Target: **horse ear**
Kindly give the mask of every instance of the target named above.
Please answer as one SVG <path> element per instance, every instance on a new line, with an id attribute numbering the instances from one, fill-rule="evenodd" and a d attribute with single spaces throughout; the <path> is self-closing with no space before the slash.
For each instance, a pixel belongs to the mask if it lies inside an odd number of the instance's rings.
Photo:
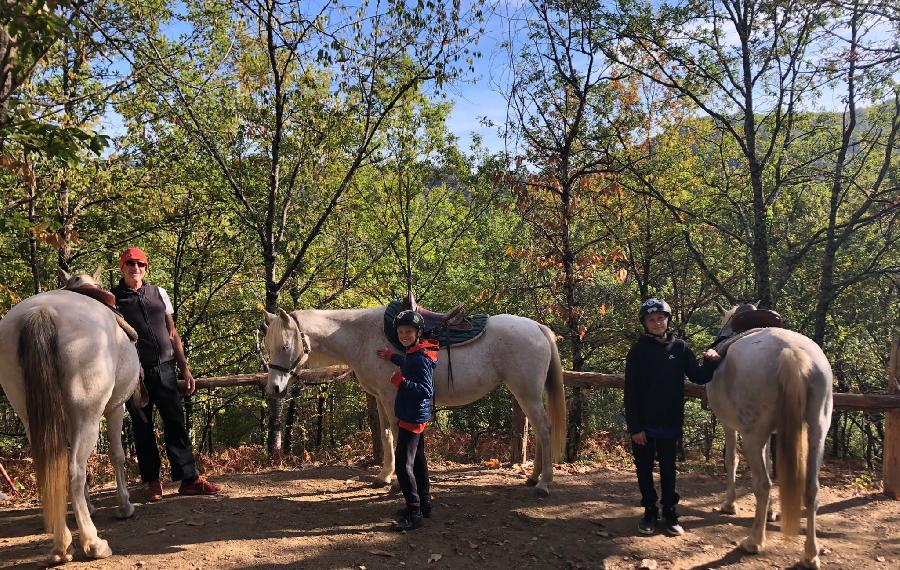
<path id="1" fill-rule="evenodd" d="M 753 305 L 755 309 L 759 309 L 758 308 L 761 302 L 761 298 L 760 300 L 757 300 Z"/>
<path id="2" fill-rule="evenodd" d="M 99 285 L 101 282 L 102 277 L 103 273 L 103 269 L 101 265 L 98 265 L 96 269 L 92 275 L 92 278 L 95 284 Z"/>
<path id="3" fill-rule="evenodd" d="M 71 276 L 69 273 L 64 270 L 60 268 L 58 268 L 57 274 L 60 281 L 66 284 L 67 284 Z"/>
<path id="4" fill-rule="evenodd" d="M 716 301 L 715 305 L 720 315 L 724 315 L 727 311 L 728 310 L 719 303 L 717 302 Z"/>
<path id="5" fill-rule="evenodd" d="M 264 321 L 266 326 L 268 327 L 277 317 L 278 316 L 274 314 L 264 310 Z"/>
<path id="6" fill-rule="evenodd" d="M 279 309 L 279 317 L 283 320 L 286 325 L 290 325 L 291 320 L 290 316 L 287 312 L 280 308 Z"/>

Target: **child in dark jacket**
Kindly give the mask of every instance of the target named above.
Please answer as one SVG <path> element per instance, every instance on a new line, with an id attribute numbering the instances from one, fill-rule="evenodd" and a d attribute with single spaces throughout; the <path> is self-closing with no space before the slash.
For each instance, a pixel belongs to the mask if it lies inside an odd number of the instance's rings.
<path id="1" fill-rule="evenodd" d="M 675 462 L 677 440 L 681 437 L 684 417 L 684 380 L 685 374 L 693 383 L 704 384 L 711 380 L 715 367 L 698 365 L 695 355 L 683 340 L 675 338 L 668 330 L 668 321 L 671 316 L 671 309 L 665 301 L 651 297 L 640 306 L 639 316 L 645 331 L 630 349 L 626 361 L 624 398 L 627 428 L 631 436 L 633 453 L 644 512 L 638 526 L 641 534 L 653 534 L 659 517 L 656 492 L 652 474 L 655 460 L 659 461 L 662 497 L 661 501 L 666 533 L 673 536 L 683 534 L 684 530 L 679 523 L 676 507 L 680 497 L 675 489 L 676 475 Z M 714 362 L 719 359 L 718 353 L 710 349 L 704 353 L 703 358 Z"/>
<path id="2" fill-rule="evenodd" d="M 407 349 L 405 355 L 397 354 L 386 348 L 377 350 L 378 356 L 400 367 L 389 380 L 399 389 L 395 401 L 395 415 L 398 420 L 398 432 L 395 451 L 397 479 L 404 496 L 406 508 L 401 511 L 401 518 L 392 528 L 397 531 L 413 530 L 422 526 L 422 519 L 430 517 L 431 509 L 429 490 L 429 477 L 424 445 L 424 430 L 432 414 L 432 401 L 434 394 L 433 373 L 438 357 L 438 344 L 432 341 L 420 339 L 424 326 L 424 319 L 417 311 L 406 310 L 398 314 L 394 320 L 394 327 L 401 344 Z"/>

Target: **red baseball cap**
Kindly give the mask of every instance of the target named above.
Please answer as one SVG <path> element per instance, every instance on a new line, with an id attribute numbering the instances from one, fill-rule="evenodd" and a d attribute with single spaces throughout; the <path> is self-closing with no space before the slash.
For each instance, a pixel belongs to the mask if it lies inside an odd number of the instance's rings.
<path id="1" fill-rule="evenodd" d="M 130 247 L 123 251 L 121 255 L 120 254 L 119 265 L 120 269 L 123 270 L 126 262 L 132 260 L 142 261 L 146 264 L 149 264 L 147 255 L 138 247 Z"/>

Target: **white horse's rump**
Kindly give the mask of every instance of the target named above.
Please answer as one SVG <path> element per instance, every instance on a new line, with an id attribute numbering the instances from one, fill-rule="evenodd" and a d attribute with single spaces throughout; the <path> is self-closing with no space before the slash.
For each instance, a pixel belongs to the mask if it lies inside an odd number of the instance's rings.
<path id="1" fill-rule="evenodd" d="M 70 291 L 55 290 L 30 297 L 12 308 L 0 322 L 0 383 L 14 409 L 25 425 L 32 449 L 46 527 L 55 536 L 51 562 L 58 563 L 72 559 L 72 536 L 65 522 L 68 489 L 80 534 L 80 541 L 86 555 L 92 558 L 109 556 L 111 551 L 106 541 L 99 538 L 92 522 L 86 475 L 86 462 L 96 445 L 101 415 L 107 417 L 111 459 L 116 471 L 119 516 L 124 519 L 134 514 L 126 486 L 121 435 L 125 402 L 135 390 L 141 368 L 135 348 L 117 324 L 114 313 L 98 301 Z"/>
<path id="2" fill-rule="evenodd" d="M 815 520 L 818 501 L 818 472 L 821 465 L 832 408 L 832 373 L 830 365 L 820 347 L 807 337 L 787 329 L 767 328 L 752 332 L 730 346 L 724 361 L 707 387 L 710 408 L 723 424 L 726 437 L 726 467 L 728 482 L 726 498 L 720 509 L 727 513 L 735 513 L 736 431 L 741 433 L 744 453 L 751 471 L 753 489 L 756 500 L 756 512 L 750 536 L 743 541 L 742 548 L 751 553 L 760 552 L 765 546 L 765 531 L 771 485 L 766 459 L 766 448 L 770 435 L 775 432 L 783 532 L 789 535 L 798 533 L 801 505 L 806 502 L 807 532 L 803 565 L 819 567 Z"/>
<path id="3" fill-rule="evenodd" d="M 537 493 L 546 494 L 553 475 L 553 461 L 562 453 L 565 436 L 565 404 L 562 371 L 554 334 L 548 328 L 529 319 L 512 315 L 496 315 L 488 320 L 484 333 L 478 340 L 461 346 L 441 349 L 434 377 L 437 404 L 451 406 L 468 404 L 482 397 L 502 383 L 507 386 L 527 416 L 535 431 L 536 451 L 533 471 L 528 483 L 537 486 Z M 382 331 L 384 307 L 370 309 L 344 310 L 303 310 L 277 315 L 266 313 L 265 317 L 268 327 L 265 343 L 273 362 L 278 359 L 280 368 L 300 357 L 302 331 L 308 337 L 311 350 L 310 365 L 345 363 L 353 369 L 364 390 L 377 398 L 384 454 L 382 471 L 376 476 L 381 483 L 389 484 L 395 468 L 394 443 L 397 427 L 393 408 L 396 389 L 388 380 L 395 366 L 377 357 L 376 350 L 388 344 Z M 286 371 L 270 368 L 268 386 L 269 394 L 284 395 L 291 375 Z M 448 370 L 452 361 L 452 384 Z M 548 406 L 543 405 L 546 391 Z"/>

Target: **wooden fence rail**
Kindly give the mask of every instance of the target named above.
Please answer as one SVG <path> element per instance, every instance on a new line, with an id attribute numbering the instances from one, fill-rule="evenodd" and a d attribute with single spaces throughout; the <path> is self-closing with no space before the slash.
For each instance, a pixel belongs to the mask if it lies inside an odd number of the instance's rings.
<path id="1" fill-rule="evenodd" d="M 835 409 L 848 410 L 857 410 L 873 412 L 895 410 L 900 410 L 900 393 L 884 394 L 867 394 L 833 393 Z M 624 388 L 624 376 L 620 374 L 612 374 L 589 372 L 564 371 L 564 382 L 566 386 L 596 388 Z M 196 382 L 197 389 L 204 388 L 227 387 L 250 385 L 264 386 L 267 378 L 267 373 L 246 374 L 216 377 L 198 378 Z M 351 378 L 350 369 L 342 364 L 318 369 L 304 369 L 299 371 L 299 377 L 304 383 L 315 384 L 337 382 Z M 705 388 L 691 383 L 685 383 L 685 393 L 688 398 L 705 399 Z"/>
<path id="2" fill-rule="evenodd" d="M 834 408 L 842 410 L 857 410 L 871 412 L 886 412 L 884 443 L 883 478 L 885 493 L 895 499 L 900 498 L 900 392 L 898 388 L 898 356 L 900 349 L 896 340 L 892 348 L 891 361 L 888 372 L 889 394 L 865 394 L 833 393 Z M 567 386 L 597 388 L 624 388 L 624 378 L 622 374 L 564 371 L 564 382 Z M 250 385 L 264 386 L 267 378 L 267 373 L 256 373 L 230 376 L 199 378 L 195 381 L 198 388 L 208 388 Z M 308 384 L 318 384 L 336 382 L 352 378 L 350 368 L 339 365 L 316 369 L 305 369 L 298 372 L 300 380 Z M 527 424 L 520 410 L 514 410 L 514 429 L 513 440 L 514 456 L 525 456 L 524 435 L 527 431 Z M 705 400 L 705 388 L 688 382 L 685 386 L 686 397 Z"/>

